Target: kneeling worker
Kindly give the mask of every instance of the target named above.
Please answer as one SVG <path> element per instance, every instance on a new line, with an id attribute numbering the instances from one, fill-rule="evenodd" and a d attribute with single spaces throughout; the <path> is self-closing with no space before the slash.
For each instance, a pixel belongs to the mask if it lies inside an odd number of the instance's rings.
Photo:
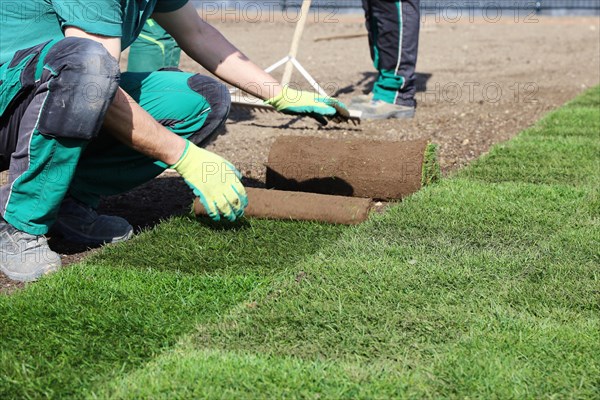
<path id="1" fill-rule="evenodd" d="M 122 193 L 152 179 L 169 167 L 176 170 L 201 200 L 209 215 L 216 220 L 223 218 L 233 221 L 243 215 L 248 200 L 238 172 L 230 162 L 202 148 L 226 119 L 231 102 L 226 86 L 208 77 L 179 71 L 160 71 L 144 73 L 119 73 L 119 56 L 138 36 L 146 20 L 152 16 L 191 58 L 222 79 L 262 99 L 283 113 L 310 116 L 320 120 L 347 114 L 343 106 L 335 100 L 281 86 L 275 79 L 249 60 L 214 28 L 200 18 L 195 8 L 186 0 L 52 0 L 23 0 L 1 6 L 2 32 L 0 39 L 0 162 L 3 170 L 8 170 L 8 183 L 0 188 L 0 270 L 13 280 L 30 281 L 60 268 L 61 257 L 49 248 L 44 236 L 52 226 L 68 240 L 92 245 L 127 240 L 133 231 L 129 223 L 120 217 L 99 215 L 96 211 L 101 196 Z"/>

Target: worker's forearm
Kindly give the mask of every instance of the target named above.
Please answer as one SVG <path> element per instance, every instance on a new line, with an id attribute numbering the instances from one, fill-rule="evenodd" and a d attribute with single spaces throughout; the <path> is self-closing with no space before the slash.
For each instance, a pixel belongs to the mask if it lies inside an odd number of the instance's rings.
<path id="1" fill-rule="evenodd" d="M 248 59 L 239 51 L 226 57 L 221 64 L 219 64 L 214 72 L 217 76 L 231 84 L 251 94 L 256 97 L 266 100 L 275 96 L 280 93 L 282 89 L 280 83 L 274 78 Z"/>
<path id="2" fill-rule="evenodd" d="M 185 53 L 208 70 L 227 82 L 259 98 L 266 99 L 273 97 L 281 92 L 281 87 L 278 81 L 251 61 L 232 44 L 216 29 L 201 19 L 192 4 L 188 3 L 180 9 L 170 13 L 154 13 L 154 17 L 164 29 L 172 35 Z"/>
<path id="3" fill-rule="evenodd" d="M 185 51 L 194 59 L 220 78 L 229 83 L 255 96 L 265 100 L 276 95 L 281 91 L 281 87 L 278 81 L 255 64 L 250 60 L 225 38 L 223 35 L 210 25 L 207 24 L 202 27 L 202 33 L 203 39 L 194 43 L 193 47 Z"/>
<path id="4" fill-rule="evenodd" d="M 173 165 L 180 159 L 185 147 L 185 140 L 162 126 L 149 114 L 135 102 L 132 98 L 119 88 L 113 102 L 109 108 L 104 121 L 104 128 L 117 139 L 129 147 L 153 159 L 159 160 L 168 165 Z"/>

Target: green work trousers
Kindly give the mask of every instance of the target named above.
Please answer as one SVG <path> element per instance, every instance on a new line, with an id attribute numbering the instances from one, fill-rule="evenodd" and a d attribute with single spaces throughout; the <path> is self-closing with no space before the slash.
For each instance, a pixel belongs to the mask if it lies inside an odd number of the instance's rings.
<path id="1" fill-rule="evenodd" d="M 128 58 L 128 72 L 143 72 L 154 71 L 165 68 L 173 67 L 177 68 L 179 65 L 181 50 L 173 38 L 153 20 L 149 19 L 145 24 L 142 31 L 134 43 L 131 45 Z"/>
<path id="2" fill-rule="evenodd" d="M 159 175 L 167 166 L 124 145 L 102 129 L 102 120 L 113 98 L 119 78 L 115 59 L 108 69 L 103 66 L 107 55 L 101 45 L 86 39 L 64 39 L 56 43 L 50 43 L 51 48 L 47 55 L 38 51 L 34 57 L 39 57 L 38 68 L 14 70 L 24 63 L 12 62 L 0 66 L 0 102 L 2 106 L 0 118 L 0 168 L 9 171 L 8 183 L 0 187 L 0 213 L 5 220 L 18 229 L 34 235 L 45 234 L 53 223 L 63 198 L 68 194 L 93 207 L 97 206 L 101 197 L 125 192 Z M 120 74 L 120 86 L 155 119 L 172 132 L 201 146 L 209 141 L 224 122 L 229 111 L 230 97 L 225 85 L 205 76 L 177 71 L 157 71 L 153 72 Z M 32 85 L 15 90 L 26 73 L 35 73 Z"/>

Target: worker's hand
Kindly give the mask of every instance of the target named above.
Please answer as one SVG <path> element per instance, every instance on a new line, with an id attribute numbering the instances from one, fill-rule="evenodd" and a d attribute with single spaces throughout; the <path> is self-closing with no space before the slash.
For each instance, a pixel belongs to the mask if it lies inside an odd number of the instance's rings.
<path id="1" fill-rule="evenodd" d="M 185 180 L 192 189 L 194 193 L 200 200 L 208 214 L 213 220 L 220 221 L 221 215 L 231 221 L 244 215 L 244 210 L 248 203 L 246 192 L 240 181 L 241 175 L 232 164 L 218 155 L 198 147 L 187 140 L 186 147 L 182 156 L 178 162 L 172 166 Z"/>
<path id="2" fill-rule="evenodd" d="M 326 96 L 322 96 L 316 93 L 308 91 L 301 91 L 293 89 L 286 85 L 281 92 L 276 96 L 265 101 L 268 104 L 272 106 L 282 113 L 293 115 L 308 116 L 314 118 L 323 125 L 327 125 L 327 119 L 339 121 L 347 121 L 349 117 L 348 111 L 344 104 L 333 98 Z"/>

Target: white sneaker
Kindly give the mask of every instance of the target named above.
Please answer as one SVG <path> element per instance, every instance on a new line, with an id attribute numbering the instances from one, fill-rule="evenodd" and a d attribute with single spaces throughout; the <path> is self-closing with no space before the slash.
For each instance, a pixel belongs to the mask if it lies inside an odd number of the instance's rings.
<path id="1" fill-rule="evenodd" d="M 366 120 L 395 119 L 409 119 L 414 117 L 415 113 L 415 107 L 392 104 L 379 100 L 373 100 L 372 102 L 354 105 L 353 108 L 362 112 L 361 119 Z"/>
<path id="2" fill-rule="evenodd" d="M 17 281 L 26 282 L 33 281 L 44 275 L 57 271 L 61 266 L 61 257 L 50 249 L 44 236 L 38 236 L 29 234 L 18 230 L 4 220 L 0 219 L 0 270 L 11 279 Z"/>
<path id="3" fill-rule="evenodd" d="M 352 97 L 349 104 L 351 105 L 355 105 L 369 103 L 373 100 L 373 93 L 368 93 L 370 94 L 365 94 L 359 95 Z"/>

